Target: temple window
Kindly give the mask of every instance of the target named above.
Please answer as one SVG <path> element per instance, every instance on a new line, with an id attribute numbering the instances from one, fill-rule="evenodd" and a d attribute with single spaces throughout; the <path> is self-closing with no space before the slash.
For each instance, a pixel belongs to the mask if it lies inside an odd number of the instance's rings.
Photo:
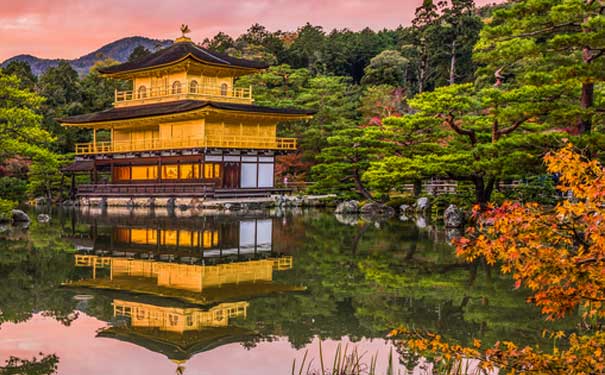
<path id="1" fill-rule="evenodd" d="M 132 180 L 150 180 L 157 179 L 158 175 L 158 166 L 132 166 L 131 177 Z"/>
<path id="2" fill-rule="evenodd" d="M 200 177 L 200 169 L 198 164 L 181 164 L 180 166 L 179 177 L 181 179 L 199 179 Z"/>
<path id="3" fill-rule="evenodd" d="M 191 81 L 189 88 L 190 89 L 190 93 L 198 93 L 198 82 L 196 80 L 192 80 L 194 81 Z"/>
<path id="4" fill-rule="evenodd" d="M 175 81 L 172 85 L 172 94 L 180 94 L 181 92 L 181 83 L 179 81 Z"/>
<path id="5" fill-rule="evenodd" d="M 220 178 L 221 176 L 221 164 L 217 163 L 207 163 L 205 164 L 204 165 L 204 178 L 207 179 L 211 179 Z"/>
<path id="6" fill-rule="evenodd" d="M 138 88 L 138 98 L 146 98 L 146 87 L 143 85 Z"/>
<path id="7" fill-rule="evenodd" d="M 227 96 L 228 86 L 226 83 L 222 83 L 220 87 L 220 95 L 223 96 Z"/>
<path id="8" fill-rule="evenodd" d="M 176 165 L 163 165 L 162 168 L 162 179 L 178 179 L 178 166 Z"/>

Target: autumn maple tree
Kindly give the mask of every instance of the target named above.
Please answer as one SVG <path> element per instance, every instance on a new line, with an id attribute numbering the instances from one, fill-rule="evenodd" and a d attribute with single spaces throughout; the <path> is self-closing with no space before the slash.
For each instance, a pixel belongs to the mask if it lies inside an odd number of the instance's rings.
<path id="1" fill-rule="evenodd" d="M 507 202 L 497 207 L 477 208 L 474 214 L 475 225 L 468 229 L 465 236 L 455 241 L 457 255 L 471 262 L 482 258 L 492 265 L 498 265 L 503 273 L 511 274 L 516 288 L 527 287 L 532 293 L 527 302 L 536 304 L 550 321 L 574 314 L 582 316 L 582 323 L 574 333 L 548 332 L 557 342 L 554 349 L 544 350 L 539 347 L 520 347 L 511 342 L 502 341 L 486 348 L 479 340 L 475 340 L 473 347 L 464 347 L 448 342 L 438 335 L 406 329 L 394 330 L 393 335 L 400 335 L 400 343 L 405 352 L 435 358 L 435 365 L 451 369 L 471 360 L 481 370 L 499 369 L 507 373 L 572 374 L 599 374 L 605 372 L 605 332 L 601 328 L 600 322 L 605 314 L 605 169 L 598 161 L 584 159 L 571 145 L 544 157 L 548 172 L 559 177 L 558 190 L 567 197 L 551 208 L 532 203 L 524 204 Z"/>

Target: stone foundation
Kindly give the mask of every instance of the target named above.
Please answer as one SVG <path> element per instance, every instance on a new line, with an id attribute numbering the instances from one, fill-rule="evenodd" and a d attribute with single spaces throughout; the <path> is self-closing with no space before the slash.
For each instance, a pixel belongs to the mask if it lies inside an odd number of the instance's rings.
<path id="1" fill-rule="evenodd" d="M 203 199 L 194 197 L 180 197 L 176 198 L 158 197 L 138 197 L 134 198 L 126 197 L 81 197 L 78 201 L 79 205 L 83 207 L 100 207 L 154 208 L 159 207 L 183 211 L 186 210 L 204 210 L 209 209 L 233 211 L 255 209 L 261 209 L 277 207 L 320 207 L 331 206 L 335 201 L 336 195 L 300 196 L 287 196 L 277 195 L 272 197 L 262 198 L 207 199 Z"/>

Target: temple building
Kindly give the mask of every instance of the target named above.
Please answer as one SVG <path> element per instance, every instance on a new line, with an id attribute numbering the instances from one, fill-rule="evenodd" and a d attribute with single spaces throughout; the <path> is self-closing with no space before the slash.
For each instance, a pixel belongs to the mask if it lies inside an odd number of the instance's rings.
<path id="1" fill-rule="evenodd" d="M 75 197 L 200 197 L 206 198 L 267 195 L 277 191 L 275 184 L 275 156 L 297 150 L 297 139 L 277 137 L 277 126 L 279 122 L 310 119 L 314 111 L 285 108 L 276 108 L 254 105 L 253 87 L 239 87 L 237 77 L 258 72 L 268 67 L 264 63 L 236 58 L 208 50 L 193 43 L 190 38 L 184 36 L 177 39 L 171 46 L 136 60 L 98 70 L 105 77 L 132 82 L 132 90 L 115 92 L 114 107 L 105 111 L 57 119 L 64 126 L 92 129 L 92 142 L 77 144 L 75 150 L 77 160 L 63 171 L 72 175 L 72 187 L 75 173 L 90 173 L 92 183 L 71 189 Z M 99 130 L 109 141 L 98 140 Z"/>

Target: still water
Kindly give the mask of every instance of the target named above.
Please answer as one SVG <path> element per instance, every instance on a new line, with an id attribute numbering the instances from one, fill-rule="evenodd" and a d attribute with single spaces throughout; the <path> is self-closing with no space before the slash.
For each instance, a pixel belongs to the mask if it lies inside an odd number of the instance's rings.
<path id="1" fill-rule="evenodd" d="M 512 281 L 481 263 L 468 265 L 455 258 L 442 230 L 395 219 L 379 223 L 339 217 L 320 211 L 252 212 L 229 215 L 205 215 L 188 212 L 78 209 L 52 212 L 50 224 L 32 223 L 28 229 L 14 229 L 0 233 L 0 367 L 13 356 L 24 360 L 43 359 L 49 367 L 56 365 L 58 374 L 290 374 L 294 360 L 314 359 L 311 369 L 318 369 L 320 339 L 324 357 L 332 357 L 339 343 L 366 353 L 365 359 L 377 355 L 379 375 L 385 372 L 391 352 L 399 372 L 426 373 L 426 365 L 401 356 L 385 337 L 392 328 L 403 325 L 437 331 L 449 339 L 468 344 L 474 336 L 490 343 L 507 338 L 528 344 L 543 329 L 543 321 L 535 309 L 525 303 L 525 293 L 511 288 Z"/>

